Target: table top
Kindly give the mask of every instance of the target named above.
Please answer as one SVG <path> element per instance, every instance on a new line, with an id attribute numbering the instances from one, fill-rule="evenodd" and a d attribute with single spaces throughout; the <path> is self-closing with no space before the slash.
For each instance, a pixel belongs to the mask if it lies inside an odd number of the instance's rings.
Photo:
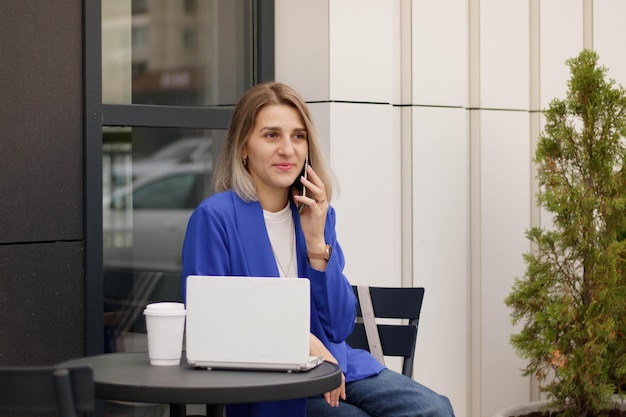
<path id="1" fill-rule="evenodd" d="M 96 394 L 97 399 L 155 403 L 184 404 L 217 404 L 284 400 L 311 396 L 330 391 L 339 386 L 341 382 L 341 368 L 327 361 L 310 371 L 293 373 L 270 371 L 210 370 L 192 367 L 188 365 L 184 356 L 179 366 L 155 366 L 150 364 L 147 352 L 137 353 L 114 353 L 85 357 L 62 362 L 62 366 L 81 366 L 88 365 L 93 368 Z"/>

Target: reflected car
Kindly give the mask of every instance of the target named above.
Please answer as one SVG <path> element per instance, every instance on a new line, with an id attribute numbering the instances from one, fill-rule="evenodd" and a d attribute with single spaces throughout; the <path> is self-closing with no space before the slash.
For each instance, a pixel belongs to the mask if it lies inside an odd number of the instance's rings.
<path id="1" fill-rule="evenodd" d="M 133 162 L 133 175 L 135 179 L 159 170 L 167 169 L 167 167 L 178 164 L 202 162 L 210 158 L 212 150 L 212 139 L 204 137 L 196 138 L 184 138 L 171 143 L 163 147 L 147 158 L 137 159 Z"/>
<path id="2" fill-rule="evenodd" d="M 116 192 L 103 205 L 103 255 L 104 267 L 125 270 L 180 272 L 182 268 L 181 251 L 188 220 L 194 208 L 205 198 L 213 193 L 212 180 L 213 163 L 178 164 L 163 170 L 140 178 L 127 187 Z"/>
<path id="3" fill-rule="evenodd" d="M 155 172 L 166 171 L 175 165 L 184 164 L 200 163 L 211 159 L 214 152 L 213 145 L 213 139 L 206 137 L 191 137 L 177 140 L 161 148 L 149 156 L 135 159 L 126 167 L 120 164 L 114 168 L 112 175 L 114 184 L 127 184 L 144 176 L 154 174 Z"/>

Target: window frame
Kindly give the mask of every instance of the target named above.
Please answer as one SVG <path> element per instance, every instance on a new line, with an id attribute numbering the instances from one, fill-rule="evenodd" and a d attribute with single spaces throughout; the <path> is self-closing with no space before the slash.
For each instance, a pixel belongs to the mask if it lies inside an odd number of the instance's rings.
<path id="1" fill-rule="evenodd" d="M 84 184 L 83 194 L 84 214 L 84 262 L 85 350 L 87 355 L 99 354 L 104 352 L 103 281 L 102 157 L 102 127 L 113 126 L 138 127 L 162 127 L 212 129 L 227 129 L 232 113 L 232 108 L 210 107 L 190 107 L 159 105 L 123 104 L 103 104 L 102 99 L 102 64 L 101 1 L 84 0 L 83 4 L 84 62 L 83 89 L 84 93 L 83 162 Z M 253 84 L 274 79 L 274 0 L 248 0 L 252 3 L 253 17 Z"/>

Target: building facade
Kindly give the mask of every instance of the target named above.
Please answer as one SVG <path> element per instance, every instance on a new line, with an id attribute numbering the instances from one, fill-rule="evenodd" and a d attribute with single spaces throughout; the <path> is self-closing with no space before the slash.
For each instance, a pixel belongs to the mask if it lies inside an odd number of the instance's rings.
<path id="1" fill-rule="evenodd" d="M 414 376 L 419 381 L 449 396 L 458 416 L 489 417 L 497 409 L 537 397 L 535 384 L 518 371 L 524 365 L 507 342 L 513 330 L 503 301 L 516 278 L 524 273 L 522 254 L 531 249 L 523 234 L 527 227 L 549 223 L 533 202 L 537 188 L 531 156 L 542 126 L 541 112 L 554 97 L 564 97 L 569 76 L 565 61 L 585 48 L 595 49 L 614 80 L 626 85 L 626 60 L 623 53 L 625 3 L 618 0 L 446 0 L 431 2 L 412 0 L 275 0 L 272 4 L 272 68 L 263 74 L 296 87 L 310 104 L 340 186 L 333 202 L 338 214 L 338 236 L 347 259 L 346 274 L 353 284 L 424 286 L 426 291 L 418 339 Z M 111 44 L 103 23 L 100 40 L 88 30 L 94 18 L 101 22 L 106 9 L 93 10 L 95 2 L 7 0 L 0 7 L 0 253 L 0 364 L 48 364 L 103 349 L 103 235 L 102 178 L 103 142 L 119 134 L 119 127 L 132 127 L 132 142 L 138 152 L 144 120 L 160 119 L 160 114 L 130 105 L 135 99 L 147 104 L 169 99 L 137 92 L 129 99 L 128 80 L 111 80 L 108 88 L 91 95 L 93 66 L 101 68 L 102 81 L 112 74 L 98 58 L 109 48 L 127 57 L 133 70 L 146 76 L 134 84 L 148 92 L 152 83 L 200 82 L 235 65 L 211 67 L 208 56 L 203 73 L 165 70 L 169 56 L 158 56 L 159 68 L 148 72 L 140 48 L 147 17 L 137 13 L 121 17 L 135 21 L 135 30 L 132 40 L 139 42 L 131 55 Z M 228 112 L 199 113 L 229 93 L 211 90 L 198 100 L 191 112 L 204 122 L 187 122 L 180 102 L 167 113 L 176 126 L 154 124 L 158 129 L 176 128 L 211 137 L 225 128 Z M 221 43 L 219 33 L 205 36 L 212 21 L 203 19 L 199 36 L 188 29 L 184 38 L 187 46 L 204 50 Z M 239 59 L 215 48 L 219 63 Z M 154 0 L 156 11 L 174 2 Z M 183 55 L 171 59 L 191 68 Z M 163 133 L 158 139 L 166 144 L 171 137 Z M 210 15 L 201 8 L 192 15 Z"/>

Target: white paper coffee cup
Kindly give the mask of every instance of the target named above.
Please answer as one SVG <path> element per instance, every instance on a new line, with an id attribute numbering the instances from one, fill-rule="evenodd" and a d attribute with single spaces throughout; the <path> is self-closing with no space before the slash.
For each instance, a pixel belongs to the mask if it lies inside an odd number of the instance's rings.
<path id="1" fill-rule="evenodd" d="M 183 336 L 184 332 L 186 311 L 183 303 L 167 302 L 161 302 L 148 304 L 144 311 L 146 322 L 148 342 L 148 350 L 150 361 L 152 365 L 179 365 L 182 356 Z"/>

